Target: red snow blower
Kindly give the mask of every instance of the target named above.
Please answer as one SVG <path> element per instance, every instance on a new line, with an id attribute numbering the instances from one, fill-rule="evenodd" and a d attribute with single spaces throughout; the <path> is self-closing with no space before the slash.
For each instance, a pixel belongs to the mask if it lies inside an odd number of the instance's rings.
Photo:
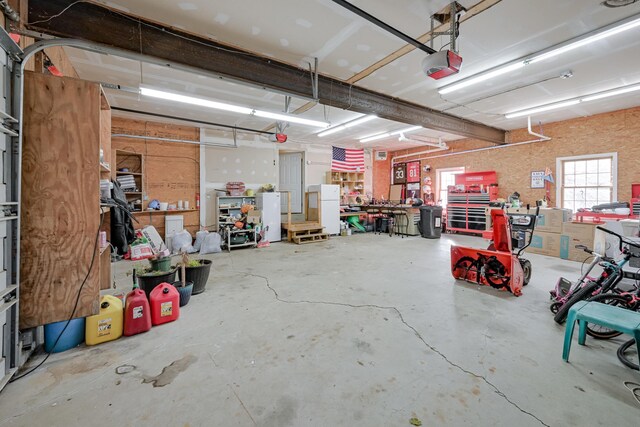
<path id="1" fill-rule="evenodd" d="M 508 289 L 515 296 L 521 295 L 522 287 L 527 285 L 530 279 L 532 270 L 530 261 L 519 256 L 531 243 L 539 208 L 536 208 L 535 214 L 508 214 L 504 210 L 496 208 L 491 211 L 491 216 L 493 224 L 493 241 L 486 250 L 467 247 L 451 246 L 451 265 L 453 277 L 470 282 L 489 286 L 502 290 Z"/>

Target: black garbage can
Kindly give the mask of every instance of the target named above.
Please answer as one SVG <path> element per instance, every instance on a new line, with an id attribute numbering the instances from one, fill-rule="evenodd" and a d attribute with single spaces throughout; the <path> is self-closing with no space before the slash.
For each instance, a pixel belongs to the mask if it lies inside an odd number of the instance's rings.
<path id="1" fill-rule="evenodd" d="M 442 218 L 442 206 L 420 206 L 420 230 L 423 238 L 440 238 L 441 234 Z"/>

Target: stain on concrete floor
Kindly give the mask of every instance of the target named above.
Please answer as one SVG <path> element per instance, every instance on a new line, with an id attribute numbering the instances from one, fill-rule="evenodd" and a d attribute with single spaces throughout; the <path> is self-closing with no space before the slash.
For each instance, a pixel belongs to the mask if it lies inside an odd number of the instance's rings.
<path id="1" fill-rule="evenodd" d="M 180 373 L 185 371 L 188 367 L 196 361 L 197 357 L 189 354 L 165 367 L 159 375 L 152 377 L 147 377 L 143 379 L 142 384 L 151 383 L 155 387 L 163 387 L 172 383 L 172 382 Z"/>

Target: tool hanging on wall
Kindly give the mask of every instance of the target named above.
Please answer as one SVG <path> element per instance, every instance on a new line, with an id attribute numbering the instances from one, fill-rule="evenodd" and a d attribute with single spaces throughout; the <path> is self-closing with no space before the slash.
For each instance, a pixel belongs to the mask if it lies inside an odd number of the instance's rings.
<path id="1" fill-rule="evenodd" d="M 551 185 L 555 183 L 554 181 L 553 174 L 550 168 L 546 167 L 545 170 L 544 178 L 545 190 L 545 197 L 548 205 L 550 206 L 551 204 L 551 196 L 550 198 L 551 190 Z"/>

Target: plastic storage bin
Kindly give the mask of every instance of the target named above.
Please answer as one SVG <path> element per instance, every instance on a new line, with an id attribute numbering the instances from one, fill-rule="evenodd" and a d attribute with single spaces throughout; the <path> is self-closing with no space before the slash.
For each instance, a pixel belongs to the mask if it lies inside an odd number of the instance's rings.
<path id="1" fill-rule="evenodd" d="M 105 295 L 101 299 L 100 313 L 96 315 L 87 317 L 86 321 L 85 340 L 87 345 L 94 345 L 120 338 L 123 333 L 123 310 L 122 301 L 116 297 L 109 295 Z"/>
<path id="2" fill-rule="evenodd" d="M 44 337 L 45 339 L 44 348 L 47 353 L 55 353 L 65 351 L 75 347 L 84 342 L 85 336 L 85 318 L 78 318 L 68 321 L 63 321 L 51 323 L 44 326 Z M 69 323 L 63 334 L 62 331 L 67 323 Z M 58 341 L 56 345 L 56 340 Z"/>
<path id="3" fill-rule="evenodd" d="M 179 315 L 179 311 L 180 295 L 177 289 L 172 285 L 168 283 L 161 283 L 153 289 L 150 295 L 150 300 L 152 323 L 154 326 L 173 321 L 178 319 Z"/>

